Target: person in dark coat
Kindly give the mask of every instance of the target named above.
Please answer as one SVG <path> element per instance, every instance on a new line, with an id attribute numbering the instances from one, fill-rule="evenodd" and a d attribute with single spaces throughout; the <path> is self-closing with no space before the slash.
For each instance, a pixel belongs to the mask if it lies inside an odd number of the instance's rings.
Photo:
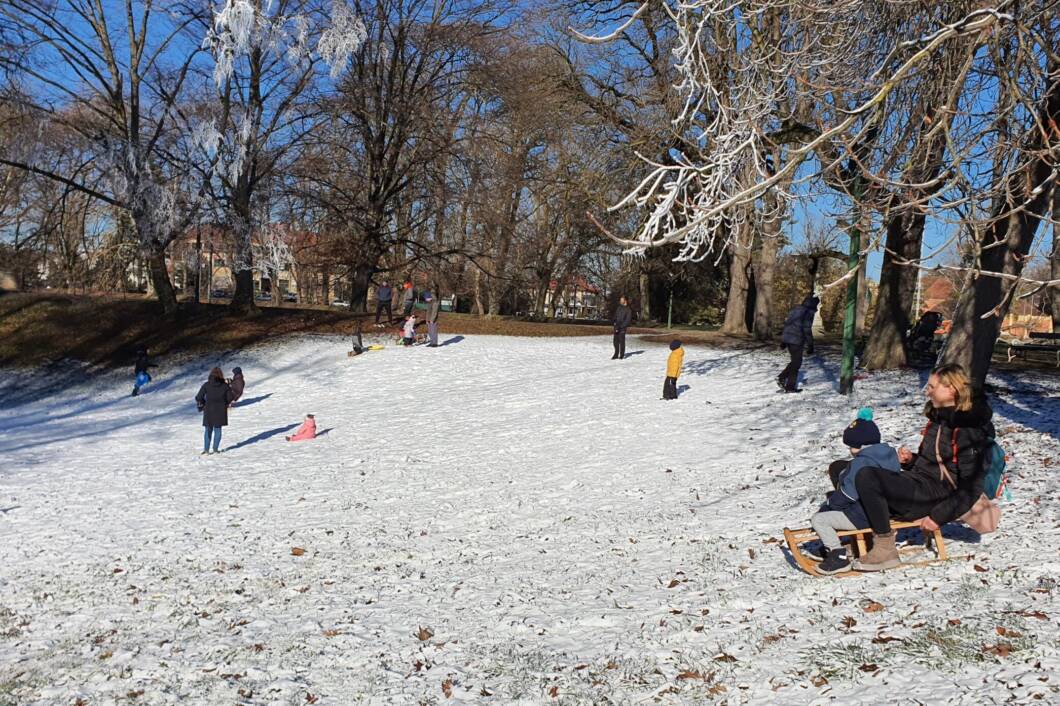
<path id="1" fill-rule="evenodd" d="M 440 310 L 440 300 L 429 291 L 425 293 L 424 298 L 427 304 L 427 312 L 426 317 L 429 342 L 427 347 L 438 347 L 438 321 Z"/>
<path id="2" fill-rule="evenodd" d="M 632 321 L 632 312 L 628 305 L 627 297 L 623 296 L 619 300 L 619 304 L 615 311 L 613 319 L 614 333 L 613 339 L 614 353 L 611 360 L 618 359 L 624 359 L 625 355 L 625 340 L 626 332 Z"/>
<path id="3" fill-rule="evenodd" d="M 225 380 L 223 372 L 218 366 L 211 370 L 208 380 L 203 384 L 195 398 L 199 410 L 203 412 L 204 442 L 203 454 L 211 453 L 211 438 L 212 440 L 212 453 L 218 453 L 222 434 L 222 428 L 228 424 L 227 409 L 233 398 L 233 391 Z"/>
<path id="4" fill-rule="evenodd" d="M 914 454 L 904 447 L 898 450 L 899 461 L 907 471 L 900 474 L 873 468 L 865 469 L 856 478 L 856 488 L 873 532 L 873 547 L 867 555 L 853 565 L 859 571 L 879 571 L 898 566 L 900 562 L 890 524 L 891 516 L 908 521 L 921 520 L 921 527 L 927 534 L 962 516 L 971 509 L 982 492 L 986 466 L 983 452 L 995 433 L 991 420 L 992 410 L 984 395 L 974 393 L 966 373 L 960 365 L 943 365 L 934 369 L 924 390 L 929 400 L 924 410 L 927 421 L 918 452 Z"/>
<path id="5" fill-rule="evenodd" d="M 812 326 L 819 303 L 819 298 L 811 294 L 804 301 L 789 312 L 784 324 L 781 340 L 790 355 L 790 361 L 777 378 L 778 385 L 784 392 L 791 393 L 802 392 L 798 387 L 798 376 L 802 361 L 804 347 L 808 354 L 812 355 L 814 351 L 814 344 L 812 332 Z"/>
<path id="6" fill-rule="evenodd" d="M 233 376 L 228 382 L 233 394 L 232 401 L 229 406 L 233 407 L 238 400 L 242 397 L 245 387 L 245 381 L 241 367 L 233 367 Z"/>
<path id="7" fill-rule="evenodd" d="M 376 294 L 377 304 L 377 308 L 375 316 L 375 324 L 380 324 L 381 313 L 385 310 L 387 314 L 387 324 L 391 323 L 393 318 L 392 313 L 392 306 L 393 290 L 388 281 L 384 280 L 377 290 Z"/>
<path id="8" fill-rule="evenodd" d="M 132 396 L 138 396 L 141 388 L 152 380 L 148 370 L 150 368 L 158 366 L 148 358 L 148 349 L 142 346 L 137 349 L 137 357 L 134 366 L 134 374 L 135 378 Z"/>

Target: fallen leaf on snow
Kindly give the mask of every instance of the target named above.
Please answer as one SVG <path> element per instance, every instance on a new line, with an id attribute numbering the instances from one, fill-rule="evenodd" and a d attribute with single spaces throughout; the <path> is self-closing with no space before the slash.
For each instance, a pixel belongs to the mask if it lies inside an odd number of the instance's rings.
<path id="1" fill-rule="evenodd" d="M 295 556 L 301 556 L 305 554 L 305 549 L 298 547 L 291 547 L 291 554 Z"/>

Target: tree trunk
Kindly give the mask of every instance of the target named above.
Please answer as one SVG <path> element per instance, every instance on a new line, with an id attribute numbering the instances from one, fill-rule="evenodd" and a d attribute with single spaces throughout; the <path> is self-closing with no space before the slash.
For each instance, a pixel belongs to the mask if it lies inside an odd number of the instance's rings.
<path id="1" fill-rule="evenodd" d="M 485 316 L 485 309 L 483 299 L 482 272 L 481 267 L 476 267 L 474 272 L 473 281 L 473 286 L 474 308 L 476 316 L 481 317 Z"/>
<path id="2" fill-rule="evenodd" d="M 1000 184 L 992 212 L 993 219 L 982 230 L 978 244 L 980 270 L 1019 276 L 1041 221 L 1052 206 L 1051 189 L 1043 187 L 1052 173 L 1051 135 L 1036 127 L 1025 155 L 1033 155 L 1025 167 L 1009 176 L 1005 183 Z M 958 363 L 968 371 L 975 387 L 982 390 L 1000 329 L 1018 287 L 1015 281 L 970 272 L 960 296 L 950 332 L 941 359 L 943 363 Z M 1055 125 L 1060 119 L 1060 60 L 1049 63 L 1051 83 L 1044 97 L 1039 117 L 1040 125 Z"/>
<path id="3" fill-rule="evenodd" d="M 752 254 L 750 246 L 746 248 L 738 244 L 732 250 L 732 255 L 729 269 L 730 279 L 728 297 L 726 303 L 725 317 L 721 332 L 725 334 L 748 334 L 747 317 L 748 296 L 750 285 L 749 269 L 751 265 Z"/>
<path id="4" fill-rule="evenodd" d="M 150 277 L 154 290 L 161 305 L 165 316 L 173 315 L 177 310 L 177 298 L 166 267 L 164 250 L 159 248 L 151 252 L 148 260 Z"/>
<path id="5" fill-rule="evenodd" d="M 1054 184 L 1053 211 L 1053 243 L 1050 266 L 1050 280 L 1060 280 L 1060 186 Z M 1053 333 L 1060 333 L 1060 284 L 1051 287 L 1047 292 L 1051 306 L 1052 328 Z"/>
<path id="6" fill-rule="evenodd" d="M 774 277 L 777 255 L 781 245 L 780 224 L 776 220 L 765 222 L 760 245 L 754 257 L 755 299 L 755 310 L 753 326 L 753 334 L 755 338 L 765 341 L 771 341 L 773 337 L 773 319 Z"/>
<path id="7" fill-rule="evenodd" d="M 650 277 L 646 272 L 642 271 L 639 276 L 640 319 L 640 324 L 645 324 L 651 321 L 650 290 Z"/>
<path id="8" fill-rule="evenodd" d="M 234 219 L 233 234 L 235 251 L 232 266 L 232 271 L 235 282 L 235 287 L 230 306 L 233 311 L 246 315 L 252 314 L 256 309 L 253 284 L 253 271 L 254 259 L 253 254 L 249 188 L 238 187 L 233 202 Z"/>
<path id="9" fill-rule="evenodd" d="M 365 313 L 367 309 L 367 297 L 371 282 L 371 278 L 375 271 L 374 263 L 360 262 L 350 267 L 350 293 L 349 306 L 350 310 L 359 313 Z"/>

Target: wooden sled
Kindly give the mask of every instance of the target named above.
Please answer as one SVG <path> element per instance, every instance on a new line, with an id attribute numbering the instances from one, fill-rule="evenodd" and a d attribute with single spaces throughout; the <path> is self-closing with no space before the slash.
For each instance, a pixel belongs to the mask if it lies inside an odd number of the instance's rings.
<path id="1" fill-rule="evenodd" d="M 800 545 L 820 538 L 812 528 L 789 529 L 785 527 L 783 531 L 790 552 L 797 565 L 811 576 L 820 577 L 827 576 L 817 572 L 816 567 L 820 563 L 803 554 Z M 839 538 L 849 545 L 851 561 L 864 555 L 868 552 L 867 539 L 873 534 L 870 528 L 859 530 L 837 531 Z M 947 561 L 948 557 L 941 530 L 936 530 L 930 533 L 925 532 L 925 547 L 934 550 L 936 558 L 909 562 L 903 562 L 903 566 L 920 566 L 942 561 Z M 891 521 L 891 532 L 912 528 L 920 529 L 920 522 Z M 853 570 L 832 575 L 834 577 L 844 577 L 861 576 L 861 572 Z M 901 547 L 898 554 L 919 552 L 921 547 Z"/>

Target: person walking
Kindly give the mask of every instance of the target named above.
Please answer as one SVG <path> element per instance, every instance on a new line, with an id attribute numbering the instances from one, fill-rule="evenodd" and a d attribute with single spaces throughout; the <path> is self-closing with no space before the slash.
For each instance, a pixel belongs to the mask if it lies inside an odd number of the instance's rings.
<path id="1" fill-rule="evenodd" d="M 158 367 L 148 356 L 148 349 L 141 345 L 137 350 L 137 356 L 134 367 L 134 387 L 132 392 L 132 396 L 138 396 L 142 387 L 148 384 L 152 379 L 149 373 L 149 368 Z"/>
<path id="2" fill-rule="evenodd" d="M 388 281 L 384 280 L 378 288 L 376 294 L 377 304 L 375 318 L 375 324 L 380 326 L 380 319 L 382 311 L 386 311 L 388 326 L 392 321 L 393 317 L 392 310 L 392 306 L 393 290 Z"/>
<path id="3" fill-rule="evenodd" d="M 621 296 L 613 317 L 614 334 L 613 338 L 614 352 L 611 360 L 625 358 L 625 340 L 626 332 L 632 321 L 632 312 L 628 305 L 628 302 L 625 296 Z"/>
<path id="4" fill-rule="evenodd" d="M 427 304 L 426 318 L 428 331 L 429 347 L 438 347 L 438 320 L 440 309 L 440 300 L 429 291 L 423 296 Z"/>
<path id="5" fill-rule="evenodd" d="M 210 372 L 208 380 L 203 384 L 195 398 L 199 411 L 203 412 L 204 441 L 202 454 L 220 453 L 220 445 L 222 433 L 222 428 L 228 424 L 228 406 L 233 400 L 234 394 L 226 381 L 222 370 L 218 367 L 214 367 Z"/>
<path id="6" fill-rule="evenodd" d="M 798 387 L 798 377 L 802 362 L 804 349 L 811 356 L 814 352 L 814 342 L 812 332 L 812 326 L 820 300 L 812 294 L 805 298 L 803 302 L 791 310 L 785 320 L 781 340 L 790 357 L 789 363 L 777 377 L 777 384 L 784 393 L 797 393 L 802 391 Z"/>
<path id="7" fill-rule="evenodd" d="M 411 281 L 406 281 L 403 286 L 403 290 L 404 292 L 402 301 L 403 307 L 403 314 L 406 319 L 412 314 L 416 299 L 414 287 Z"/>

